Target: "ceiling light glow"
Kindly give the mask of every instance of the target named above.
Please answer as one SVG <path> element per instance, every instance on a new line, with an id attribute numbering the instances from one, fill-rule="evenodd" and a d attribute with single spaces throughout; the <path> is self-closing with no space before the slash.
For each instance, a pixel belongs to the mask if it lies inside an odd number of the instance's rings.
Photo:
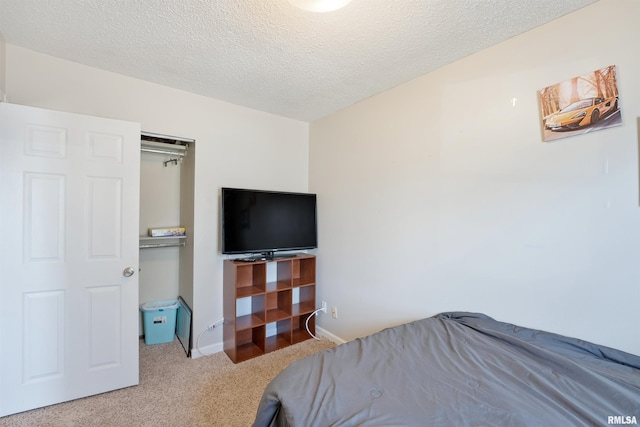
<path id="1" fill-rule="evenodd" d="M 343 7 L 347 5 L 351 0 L 288 0 L 291 4 L 301 9 L 312 12 L 327 12 L 334 11 Z"/>

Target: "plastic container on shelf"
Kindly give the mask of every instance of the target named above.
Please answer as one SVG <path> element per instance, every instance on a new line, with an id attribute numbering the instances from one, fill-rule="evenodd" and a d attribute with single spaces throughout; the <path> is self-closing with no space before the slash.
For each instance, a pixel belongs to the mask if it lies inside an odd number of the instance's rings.
<path id="1" fill-rule="evenodd" d="M 172 342 L 174 338 L 176 326 L 176 315 L 179 304 L 177 300 L 164 300 L 162 301 L 154 301 L 145 303 L 140 306 L 143 316 L 143 324 L 144 328 L 145 344 L 150 345 Z"/>

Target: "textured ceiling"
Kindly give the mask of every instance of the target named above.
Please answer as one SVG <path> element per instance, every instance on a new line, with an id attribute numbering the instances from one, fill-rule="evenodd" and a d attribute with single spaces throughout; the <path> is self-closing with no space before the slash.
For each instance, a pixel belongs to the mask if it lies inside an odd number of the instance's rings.
<path id="1" fill-rule="evenodd" d="M 585 6 L 598 0 L 354 0 L 342 10 L 318 15 L 297 9 L 283 0 L 0 0 L 0 31 L 8 43 L 76 62 L 303 121 L 312 121 Z"/>

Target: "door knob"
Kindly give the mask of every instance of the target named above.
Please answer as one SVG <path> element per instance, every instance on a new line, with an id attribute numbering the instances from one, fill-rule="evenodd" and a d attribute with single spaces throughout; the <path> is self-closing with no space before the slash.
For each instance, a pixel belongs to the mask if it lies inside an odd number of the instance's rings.
<path id="1" fill-rule="evenodd" d="M 131 277 L 135 272 L 135 269 L 132 267 L 128 267 L 123 270 L 123 276 L 127 277 Z"/>

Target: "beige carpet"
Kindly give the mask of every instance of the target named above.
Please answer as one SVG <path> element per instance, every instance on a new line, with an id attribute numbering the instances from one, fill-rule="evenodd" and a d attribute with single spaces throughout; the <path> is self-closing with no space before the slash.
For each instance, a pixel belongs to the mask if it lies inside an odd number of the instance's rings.
<path id="1" fill-rule="evenodd" d="M 137 386 L 0 418 L 0 426 L 53 426 L 57 427 L 118 426 L 199 426 L 246 427 L 252 424 L 263 389 L 274 376 L 293 361 L 321 350 L 332 347 L 336 344 L 324 339 L 320 341 L 311 339 L 299 344 L 234 365 L 223 352 L 195 359 L 187 358 L 179 342 L 147 346 L 141 340 L 140 351 L 140 384 Z"/>

